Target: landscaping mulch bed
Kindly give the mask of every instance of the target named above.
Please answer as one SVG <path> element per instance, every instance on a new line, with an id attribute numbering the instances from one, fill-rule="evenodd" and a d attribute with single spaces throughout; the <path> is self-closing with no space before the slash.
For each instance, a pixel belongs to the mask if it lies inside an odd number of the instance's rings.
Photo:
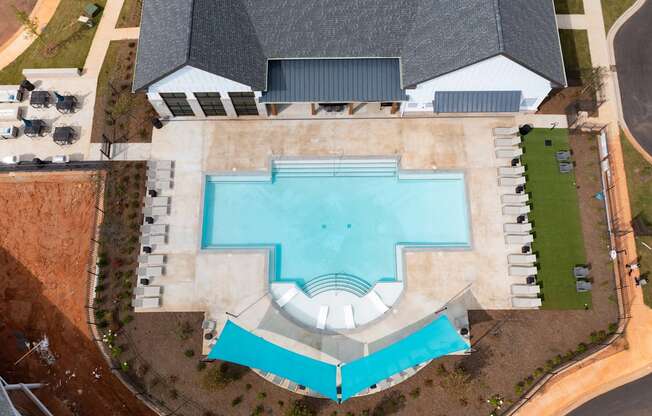
<path id="1" fill-rule="evenodd" d="M 98 183 L 97 173 L 80 172 L 81 173 L 24 173 L 0 176 L 0 276 L 0 375 L 9 382 L 47 383 L 46 387 L 33 391 L 56 416 L 92 415 L 149 415 L 153 414 L 114 377 L 93 340 L 88 325 L 87 303 L 90 259 L 97 217 Z M 39 342 L 45 335 L 48 339 L 50 352 L 54 361 L 50 361 L 47 354 L 33 353 L 16 365 L 14 363 L 28 351 L 25 342 Z"/>
<path id="2" fill-rule="evenodd" d="M 103 142 L 103 135 L 114 143 L 151 143 L 152 129 L 151 119 L 156 115 L 144 92 L 132 93 L 132 80 L 136 56 L 137 41 L 133 40 L 111 41 L 99 75 L 95 102 L 91 141 L 95 143 Z"/>
<path id="3" fill-rule="evenodd" d="M 472 341 L 475 352 L 468 356 L 450 356 L 436 360 L 412 378 L 388 391 L 365 397 L 352 399 L 340 405 L 328 400 L 307 399 L 272 385 L 248 369 L 231 365 L 226 372 L 220 372 L 221 363 L 201 364 L 201 313 L 138 313 L 124 323 L 124 316 L 131 315 L 124 302 L 120 307 L 116 328 L 119 332 L 116 345 L 120 345 L 119 361 L 127 362 L 126 372 L 140 391 L 164 408 L 185 416 L 273 414 L 286 414 L 298 400 L 318 415 L 461 415 L 488 415 L 494 408 L 487 400 L 498 397 L 504 399 L 504 407 L 513 402 L 548 369 L 567 360 L 605 338 L 617 321 L 617 306 L 607 243 L 603 204 L 594 196 L 601 189 L 596 138 L 589 136 L 571 136 L 570 143 L 576 165 L 576 179 L 587 259 L 592 268 L 593 287 L 591 308 L 587 310 L 493 311 L 470 311 Z M 115 218 L 131 224 L 131 212 Z M 136 182 L 130 182 L 129 194 Z M 129 273 L 126 265 L 122 272 Z"/>
<path id="4" fill-rule="evenodd" d="M 125 0 L 116 26 L 118 28 L 136 27 L 140 26 L 141 15 L 142 7 L 142 0 Z"/>

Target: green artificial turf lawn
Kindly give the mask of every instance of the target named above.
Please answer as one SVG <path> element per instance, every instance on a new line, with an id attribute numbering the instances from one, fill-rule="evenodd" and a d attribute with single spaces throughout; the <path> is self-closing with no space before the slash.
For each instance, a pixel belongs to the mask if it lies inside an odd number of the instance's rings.
<path id="1" fill-rule="evenodd" d="M 524 137 L 524 153 L 523 162 L 527 168 L 527 184 L 526 189 L 530 196 L 532 207 L 530 218 L 534 225 L 535 237 L 533 251 L 537 254 L 540 269 L 537 277 L 540 283 L 543 296 L 543 309 L 579 309 L 591 304 L 591 293 L 576 293 L 573 266 L 586 263 L 586 257 L 580 219 L 578 200 L 574 174 L 560 174 L 555 156 L 556 151 L 569 149 L 568 131 L 564 129 L 536 129 Z M 552 139 L 552 147 L 545 146 L 545 139 Z"/>

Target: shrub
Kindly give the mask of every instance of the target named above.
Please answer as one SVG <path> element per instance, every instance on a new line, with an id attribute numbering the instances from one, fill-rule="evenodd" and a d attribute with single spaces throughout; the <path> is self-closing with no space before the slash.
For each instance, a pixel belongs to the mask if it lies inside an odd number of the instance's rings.
<path id="1" fill-rule="evenodd" d="M 111 348 L 111 354 L 113 358 L 118 358 L 123 352 L 123 351 L 122 347 L 118 346 L 114 346 L 112 347 Z"/>
<path id="2" fill-rule="evenodd" d="M 97 324 L 98 328 L 104 329 L 102 328 L 107 328 L 109 324 L 107 320 L 103 319 L 105 320 L 102 320 Z"/>
<path id="3" fill-rule="evenodd" d="M 223 363 L 218 366 L 212 366 L 204 375 L 202 382 L 202 387 L 207 390 L 218 390 L 222 388 L 231 382 L 235 380 L 234 376 L 229 370 L 227 363 Z"/>
<path id="4" fill-rule="evenodd" d="M 184 355 L 189 358 L 192 358 L 195 354 L 194 350 L 192 349 L 187 349 L 186 351 L 185 349 Z"/>
<path id="5" fill-rule="evenodd" d="M 106 310 L 100 309 L 98 309 L 94 311 L 94 315 L 97 320 L 100 320 L 104 318 L 106 314 Z"/>
<path id="6" fill-rule="evenodd" d="M 128 362 L 125 361 L 120 364 L 120 370 L 124 372 L 127 372 L 129 370 L 129 366 Z"/>
<path id="7" fill-rule="evenodd" d="M 591 343 L 597 343 L 598 341 L 598 335 L 596 331 L 594 331 L 590 333 L 590 337 Z"/>
<path id="8" fill-rule="evenodd" d="M 251 414 L 251 416 L 258 416 L 263 414 L 264 412 L 264 407 L 261 405 L 257 405 L 254 410 Z"/>
<path id="9" fill-rule="evenodd" d="M 178 391 L 175 389 L 171 389 L 169 392 L 170 397 L 173 401 L 174 400 L 178 399 L 179 395 Z"/>
<path id="10" fill-rule="evenodd" d="M 196 367 L 198 371 L 203 371 L 206 367 L 207 366 L 206 362 L 202 361 L 199 361 Z"/>
<path id="11" fill-rule="evenodd" d="M 515 394 L 519 396 L 523 394 L 525 385 L 523 381 L 519 381 L 515 386 L 515 390 L 514 388 Z"/>
<path id="12" fill-rule="evenodd" d="M 102 284 L 97 284 L 95 288 L 95 292 L 101 292 L 105 290 L 105 286 Z"/>
<path id="13" fill-rule="evenodd" d="M 583 352 L 587 351 L 587 345 L 584 343 L 579 343 L 577 348 L 576 351 L 579 354 L 583 353 Z"/>
<path id="14" fill-rule="evenodd" d="M 133 321 L 133 319 L 134 319 L 132 315 L 127 315 L 122 319 L 122 323 L 125 325 Z"/>
<path id="15" fill-rule="evenodd" d="M 304 402 L 300 401 L 293 401 L 286 411 L 286 416 L 315 416 L 316 412 L 307 406 Z"/>
<path id="16" fill-rule="evenodd" d="M 381 416 L 397 414 L 401 412 L 404 408 L 406 404 L 406 399 L 404 395 L 399 391 L 394 391 L 382 397 L 380 401 L 377 406 L 373 409 L 372 414 L 374 416 Z"/>
<path id="17" fill-rule="evenodd" d="M 282 400 L 278 400 L 277 403 L 280 406 L 278 407 L 283 407 L 284 405 L 284 401 Z"/>
<path id="18" fill-rule="evenodd" d="M 265 392 L 260 392 L 257 394 L 257 398 L 260 400 L 264 400 L 267 396 Z"/>
<path id="19" fill-rule="evenodd" d="M 231 402 L 231 406 L 234 407 L 238 406 L 242 401 L 243 400 L 243 396 L 236 396 Z"/>
<path id="20" fill-rule="evenodd" d="M 601 342 L 602 342 L 607 339 L 607 335 L 606 331 L 602 330 L 601 329 L 598 333 L 598 341 Z"/>
<path id="21" fill-rule="evenodd" d="M 415 399 L 419 397 L 420 395 L 420 389 L 421 388 L 417 387 L 415 388 L 409 392 L 410 397 L 414 398 Z"/>
<path id="22" fill-rule="evenodd" d="M 250 383 L 246 383 L 245 388 L 247 391 L 251 390 L 252 386 Z"/>
<path id="23" fill-rule="evenodd" d="M 444 365 L 445 364 L 441 364 L 437 367 L 436 374 L 439 376 L 443 376 L 449 373 Z"/>
<path id="24" fill-rule="evenodd" d="M 540 377 L 544 372 L 544 369 L 540 367 L 536 369 L 535 370 L 533 373 L 533 377 L 536 378 Z"/>
<path id="25" fill-rule="evenodd" d="M 427 387 L 432 387 L 434 385 L 434 381 L 431 379 L 427 379 L 424 381 L 424 385 L 429 386 Z"/>
<path id="26" fill-rule="evenodd" d="M 190 339 L 193 333 L 194 333 L 194 329 L 190 323 L 189 321 L 184 321 L 177 329 L 177 334 L 180 340 L 184 341 Z"/>
<path id="27" fill-rule="evenodd" d="M 610 323 L 608 327 L 608 333 L 611 334 L 615 333 L 617 329 L 618 328 L 617 323 Z"/>

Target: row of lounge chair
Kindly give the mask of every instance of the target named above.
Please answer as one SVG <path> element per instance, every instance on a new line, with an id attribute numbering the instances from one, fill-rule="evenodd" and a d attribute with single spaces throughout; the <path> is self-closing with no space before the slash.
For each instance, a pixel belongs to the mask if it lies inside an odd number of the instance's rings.
<path id="1" fill-rule="evenodd" d="M 162 247 L 168 243 L 168 226 L 165 221 L 169 211 L 171 200 L 170 196 L 161 194 L 172 189 L 172 173 L 173 163 L 169 161 L 149 161 L 147 165 L 147 194 L 143 202 L 144 221 L 140 228 L 142 253 L 138 258 L 138 285 L 135 290 L 132 305 L 137 308 L 159 308 L 161 304 L 161 293 L 162 287 L 149 285 L 152 281 L 164 276 L 166 271 L 167 255 L 162 252 Z"/>
<path id="2" fill-rule="evenodd" d="M 576 285 L 576 290 L 578 293 L 592 291 L 592 283 L 589 281 L 590 277 L 590 268 L 586 266 L 581 265 L 573 267 L 573 274 L 575 279 Z"/>
<path id="3" fill-rule="evenodd" d="M 521 163 L 520 157 L 522 156 L 521 139 L 518 128 L 495 128 L 493 132 L 496 155 L 497 159 L 510 159 L 509 165 L 498 167 L 498 183 L 501 188 L 508 188 L 507 193 L 501 195 L 502 214 L 515 219 L 503 224 L 506 244 L 510 247 L 519 247 L 518 251 L 508 253 L 508 267 L 510 276 L 524 278 L 522 283 L 511 285 L 511 300 L 513 308 L 534 309 L 541 307 L 540 288 L 536 283 L 537 267 L 537 256 L 531 253 L 531 244 L 534 239 L 532 234 L 533 228 L 528 219 L 528 215 L 530 211 L 529 196 L 525 191 L 526 179 L 526 168 Z"/>

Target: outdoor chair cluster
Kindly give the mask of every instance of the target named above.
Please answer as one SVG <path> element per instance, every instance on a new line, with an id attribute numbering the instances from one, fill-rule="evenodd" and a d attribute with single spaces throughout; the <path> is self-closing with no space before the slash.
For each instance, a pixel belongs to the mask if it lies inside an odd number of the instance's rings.
<path id="1" fill-rule="evenodd" d="M 141 243 L 142 253 L 139 257 L 138 278 L 138 284 L 135 297 L 133 301 L 135 307 L 144 308 L 160 308 L 160 287 L 150 286 L 151 282 L 165 275 L 165 268 L 167 260 L 165 248 L 168 242 L 168 228 L 167 219 L 170 208 L 171 197 L 168 193 L 171 189 L 170 180 L 172 176 L 173 166 L 172 161 L 149 161 L 147 167 L 147 192 L 144 198 L 143 209 L 144 218 L 141 227 Z M 162 182 L 166 186 L 159 186 Z"/>
<path id="2" fill-rule="evenodd" d="M 21 102 L 29 96 L 29 104 L 31 108 L 40 111 L 47 109 L 53 104 L 59 113 L 66 115 L 76 112 L 79 107 L 77 99 L 74 95 L 68 94 L 61 95 L 55 91 L 35 90 L 35 85 L 26 79 L 16 86 L 0 86 L 0 108 L 0 121 L 9 122 L 0 124 L 0 139 L 14 139 L 19 137 L 22 131 L 26 136 L 32 138 L 52 135 L 53 141 L 61 146 L 73 144 L 78 138 L 75 128 L 65 125 L 51 127 L 43 118 L 25 117 L 26 113 L 32 111 L 20 107 Z M 16 122 L 22 120 L 22 126 Z"/>
<path id="3" fill-rule="evenodd" d="M 569 173 L 574 169 L 574 165 L 571 159 L 572 154 L 570 150 L 556 151 L 556 159 L 558 163 L 559 173 Z"/>
<path id="4" fill-rule="evenodd" d="M 509 275 L 513 277 L 523 277 L 523 283 L 511 285 L 512 305 L 515 308 L 535 309 L 541 307 L 540 288 L 536 283 L 537 267 L 536 268 L 537 258 L 532 252 L 531 245 L 534 238 L 532 234 L 533 228 L 527 215 L 530 211 L 529 196 L 525 191 L 526 179 L 526 167 L 521 164 L 521 157 L 523 152 L 518 128 L 506 128 L 501 127 L 493 129 L 496 158 L 500 161 L 501 159 L 508 160 L 505 165 L 498 168 L 498 181 L 500 188 L 508 190 L 501 196 L 502 214 L 510 219 L 503 225 L 507 247 L 519 247 L 508 255 Z"/>
<path id="5" fill-rule="evenodd" d="M 590 268 L 585 265 L 578 265 L 573 268 L 573 273 L 575 280 L 576 286 L 576 290 L 578 293 L 591 291 L 592 285 L 590 281 L 589 282 L 590 276 Z"/>

